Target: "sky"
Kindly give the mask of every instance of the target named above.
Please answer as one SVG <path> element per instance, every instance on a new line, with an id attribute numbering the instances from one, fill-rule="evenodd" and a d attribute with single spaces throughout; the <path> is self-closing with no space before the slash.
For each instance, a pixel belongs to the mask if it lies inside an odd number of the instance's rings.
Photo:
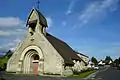
<path id="1" fill-rule="evenodd" d="M 95 57 L 100 60 L 105 58 L 105 56 L 110 56 L 114 59 L 120 57 L 120 0 L 40 0 L 39 9 L 40 12 L 46 17 L 48 24 L 48 26 L 47 31 L 58 38 L 59 38 L 69 44 L 73 49 L 82 53 L 90 57 L 94 56 Z M 14 51 L 17 46 L 19 45 L 21 41 L 25 36 L 27 30 L 26 23 L 27 18 L 32 8 L 36 8 L 37 4 L 36 5 L 37 0 L 0 0 L 0 50 L 0 54 L 4 54 L 6 52 L 10 49 Z"/>

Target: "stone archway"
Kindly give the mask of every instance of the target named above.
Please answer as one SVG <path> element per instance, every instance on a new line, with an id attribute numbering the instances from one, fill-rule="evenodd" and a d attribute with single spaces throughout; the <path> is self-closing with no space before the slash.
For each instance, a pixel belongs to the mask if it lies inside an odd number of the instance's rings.
<path id="1" fill-rule="evenodd" d="M 39 63 L 39 55 L 38 55 L 38 52 L 32 49 L 27 52 L 26 53 L 23 60 L 23 67 L 22 68 L 24 69 L 22 71 L 23 71 L 23 73 L 25 73 L 25 74 L 35 74 L 38 73 L 38 63 Z M 37 68 L 36 72 L 34 71 L 35 69 L 33 69 L 35 64 Z M 37 56 L 37 57 L 36 56 Z M 36 64 L 37 64 L 37 65 Z"/>
<path id="2" fill-rule="evenodd" d="M 43 61 L 43 56 L 42 52 L 40 48 L 36 46 L 30 46 L 26 48 L 23 52 L 20 59 L 19 64 L 18 70 L 23 73 L 25 74 L 42 74 L 43 72 L 43 63 L 44 59 Z M 37 68 L 36 69 L 36 73 L 35 73 L 34 69 L 34 65 L 38 65 L 36 66 Z"/>

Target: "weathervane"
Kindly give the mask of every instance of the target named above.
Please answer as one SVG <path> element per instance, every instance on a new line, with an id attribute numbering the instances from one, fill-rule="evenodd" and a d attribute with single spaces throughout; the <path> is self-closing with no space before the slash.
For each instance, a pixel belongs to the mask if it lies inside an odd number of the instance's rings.
<path id="1" fill-rule="evenodd" d="M 37 3 L 37 8 L 39 11 L 39 6 L 40 2 L 39 0 L 35 3 Z"/>

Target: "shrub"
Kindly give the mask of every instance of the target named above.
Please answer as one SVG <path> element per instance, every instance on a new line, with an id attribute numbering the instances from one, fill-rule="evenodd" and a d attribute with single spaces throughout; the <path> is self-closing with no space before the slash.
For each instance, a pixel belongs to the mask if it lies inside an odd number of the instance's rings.
<path id="1" fill-rule="evenodd" d="M 80 75 L 78 74 L 91 71 L 95 70 L 92 68 L 87 68 L 89 69 L 84 69 L 80 71 L 74 70 L 73 69 L 73 74 L 76 75 Z"/>

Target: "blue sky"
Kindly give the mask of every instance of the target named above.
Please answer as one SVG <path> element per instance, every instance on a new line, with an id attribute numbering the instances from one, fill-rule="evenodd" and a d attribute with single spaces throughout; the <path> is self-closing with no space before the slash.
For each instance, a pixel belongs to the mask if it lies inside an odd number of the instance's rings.
<path id="1" fill-rule="evenodd" d="M 103 59 L 106 56 L 110 56 L 115 59 L 119 57 L 120 55 L 120 35 L 119 37 L 120 31 L 120 0 L 40 0 L 40 9 L 39 9 L 44 15 L 47 19 L 49 27 L 48 27 L 47 31 L 53 35 L 68 43 L 72 48 L 80 52 L 89 56 L 93 56 L 99 59 Z M 10 49 L 13 51 L 20 42 L 25 35 L 27 29 L 25 25 L 27 18 L 29 13 L 33 7 L 36 7 L 36 4 L 37 0 L 19 0 L 21 1 L 15 0 L 1 0 L 0 3 L 1 6 L 0 9 L 0 54 L 5 54 L 3 53 Z"/>

